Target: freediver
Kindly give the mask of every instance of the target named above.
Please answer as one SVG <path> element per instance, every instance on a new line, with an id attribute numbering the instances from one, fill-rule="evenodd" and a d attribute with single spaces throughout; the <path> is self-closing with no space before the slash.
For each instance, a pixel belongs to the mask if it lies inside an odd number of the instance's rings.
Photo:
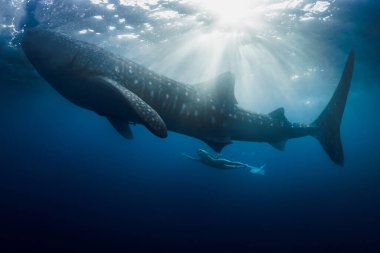
<path id="1" fill-rule="evenodd" d="M 256 167 L 243 163 L 235 161 L 231 161 L 220 157 L 219 155 L 217 156 L 213 155 L 206 151 L 202 149 L 198 149 L 197 152 L 198 158 L 193 157 L 183 153 L 181 154 L 191 160 L 198 161 L 208 166 L 210 166 L 219 169 L 232 169 L 245 168 L 249 169 L 251 173 L 259 174 L 264 175 L 265 173 L 264 169 L 265 165 L 265 164 L 260 167 Z"/>

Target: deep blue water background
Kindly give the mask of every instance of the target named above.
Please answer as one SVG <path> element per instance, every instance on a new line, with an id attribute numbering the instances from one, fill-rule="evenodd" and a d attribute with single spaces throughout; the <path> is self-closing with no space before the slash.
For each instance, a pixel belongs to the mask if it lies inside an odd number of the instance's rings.
<path id="1" fill-rule="evenodd" d="M 310 137 L 289 141 L 284 152 L 278 151 L 266 144 L 250 143 L 236 143 L 227 147 L 223 153 L 228 157 L 256 165 L 267 164 L 267 174 L 263 176 L 253 175 L 243 170 L 219 171 L 182 158 L 182 151 L 192 155 L 198 147 L 207 147 L 199 141 L 170 132 L 170 138 L 163 140 L 156 138 L 140 126 L 133 127 L 135 139 L 127 142 L 117 134 L 106 120 L 93 113 L 74 106 L 60 96 L 45 81 L 12 79 L 13 73 L 1 68 L 0 103 L 0 252 L 7 252 L 45 252 L 67 251 L 71 252 L 254 252 L 380 252 L 380 158 L 378 149 L 380 134 L 378 58 L 380 41 L 379 37 L 380 21 L 375 15 L 378 5 L 374 4 L 345 13 L 347 19 L 355 19 L 365 28 L 354 34 L 365 46 L 357 45 L 357 65 L 342 125 L 342 137 L 346 158 L 344 167 L 335 166 L 327 157 L 317 142 Z"/>

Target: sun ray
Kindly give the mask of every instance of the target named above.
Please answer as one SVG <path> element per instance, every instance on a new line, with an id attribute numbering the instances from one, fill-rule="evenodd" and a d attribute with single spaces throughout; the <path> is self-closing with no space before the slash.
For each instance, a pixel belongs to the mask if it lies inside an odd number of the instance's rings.
<path id="1" fill-rule="evenodd" d="M 118 46 L 126 49 L 126 56 L 137 60 L 156 71 L 183 82 L 196 83 L 209 79 L 225 71 L 234 72 L 236 79 L 236 96 L 243 107 L 257 111 L 266 112 L 287 103 L 289 110 L 299 107 L 301 92 L 310 91 L 306 83 L 321 70 L 315 67 L 320 59 L 319 51 L 311 50 L 317 39 L 313 34 L 308 34 L 307 26 L 327 23 L 332 15 L 331 9 L 335 1 L 291 0 L 188 0 L 182 0 L 175 3 L 169 0 L 122 0 L 120 8 L 131 8 L 133 12 L 144 13 L 143 23 L 135 22 L 130 25 L 128 16 L 118 15 L 117 22 L 124 17 L 123 27 L 112 29 L 114 40 L 107 39 L 112 43 L 127 43 L 127 46 Z M 102 5 L 106 8 L 108 1 L 95 1 L 97 5 Z M 310 102 L 302 102 L 306 108 L 314 104 Z M 319 50 L 323 50 L 324 43 L 319 41 Z"/>

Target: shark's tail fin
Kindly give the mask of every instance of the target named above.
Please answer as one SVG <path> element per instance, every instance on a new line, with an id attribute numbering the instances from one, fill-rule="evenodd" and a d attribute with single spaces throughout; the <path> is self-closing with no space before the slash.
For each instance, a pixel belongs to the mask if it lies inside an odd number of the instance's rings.
<path id="1" fill-rule="evenodd" d="M 347 98 L 350 86 L 354 65 L 354 51 L 352 50 L 349 55 L 340 81 L 330 101 L 318 118 L 312 124 L 318 127 L 318 131 L 313 135 L 320 143 L 325 151 L 328 155 L 332 161 L 339 165 L 343 165 L 344 161 L 344 156 L 343 149 L 340 136 L 340 128 L 342 117 L 344 111 Z"/>

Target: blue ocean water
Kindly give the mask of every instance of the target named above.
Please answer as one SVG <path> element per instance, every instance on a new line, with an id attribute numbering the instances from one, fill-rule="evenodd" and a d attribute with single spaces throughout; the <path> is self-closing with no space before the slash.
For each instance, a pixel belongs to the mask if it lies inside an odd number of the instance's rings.
<path id="1" fill-rule="evenodd" d="M 133 127 L 134 139 L 127 141 L 114 130 L 105 118 L 71 104 L 35 73 L 22 54 L 17 43 L 25 8 L 25 1 L 3 1 L 0 53 L 0 252 L 267 252 L 380 252 L 380 189 L 378 185 L 380 157 L 378 152 L 380 120 L 379 80 L 380 36 L 379 4 L 375 1 L 259 1 L 261 10 L 279 15 L 285 12 L 290 21 L 283 17 L 261 24 L 265 30 L 247 29 L 237 31 L 261 34 L 253 39 L 244 37 L 238 45 L 246 50 L 260 42 L 260 49 L 245 52 L 258 57 L 260 71 L 252 78 L 265 83 L 255 83 L 252 97 L 246 97 L 242 78 L 237 77 L 237 99 L 245 106 L 265 112 L 283 105 L 290 119 L 308 123 L 323 109 L 339 79 L 348 52 L 354 47 L 357 57 L 352 85 L 342 123 L 341 133 L 345 154 L 345 166 L 340 167 L 331 162 L 317 141 L 310 137 L 289 140 L 283 152 L 263 143 L 236 142 L 222 151 L 224 157 L 258 166 L 266 163 L 266 176 L 255 175 L 243 170 L 221 171 L 183 158 L 180 153 L 194 154 L 198 148 L 210 149 L 201 141 L 170 131 L 168 139 L 158 139 L 140 125 Z M 39 1 L 34 13 L 42 24 L 65 30 L 85 40 L 96 38 L 97 44 L 119 53 L 126 48 L 134 49 L 124 55 L 173 78 L 188 82 L 196 82 L 208 77 L 209 73 L 194 74 L 197 68 L 189 65 L 201 65 L 209 59 L 186 54 L 196 52 L 218 57 L 198 49 L 183 51 L 173 47 L 183 43 L 182 32 L 195 29 L 190 18 L 202 16 L 201 34 L 215 21 L 206 14 L 215 7 L 186 3 L 191 1 L 83 1 Z M 228 67 L 244 76 L 244 57 L 231 56 L 231 43 L 222 58 L 230 63 L 217 63 L 216 72 Z M 270 25 L 280 42 L 258 39 Z M 270 85 L 265 82 L 277 81 L 276 76 L 282 77 L 286 71 L 293 77 L 283 84 Z M 109 23 L 115 15 L 127 30 L 134 30 L 127 33 Z M 300 49 L 307 51 L 284 63 L 287 54 Z M 322 69 L 302 71 L 302 66 L 310 63 Z M 238 25 L 230 22 L 224 32 L 236 32 Z M 182 22 L 178 27 L 165 28 L 167 24 Z M 276 65 L 264 56 L 272 56 L 280 63 Z M 95 23 L 100 15 L 107 25 Z M 303 98 L 311 98 L 311 102 L 301 104 Z M 267 55 L 266 47 L 274 54 Z M 218 15 L 226 15 L 218 8 Z M 194 37 L 200 34 L 189 32 Z"/>

